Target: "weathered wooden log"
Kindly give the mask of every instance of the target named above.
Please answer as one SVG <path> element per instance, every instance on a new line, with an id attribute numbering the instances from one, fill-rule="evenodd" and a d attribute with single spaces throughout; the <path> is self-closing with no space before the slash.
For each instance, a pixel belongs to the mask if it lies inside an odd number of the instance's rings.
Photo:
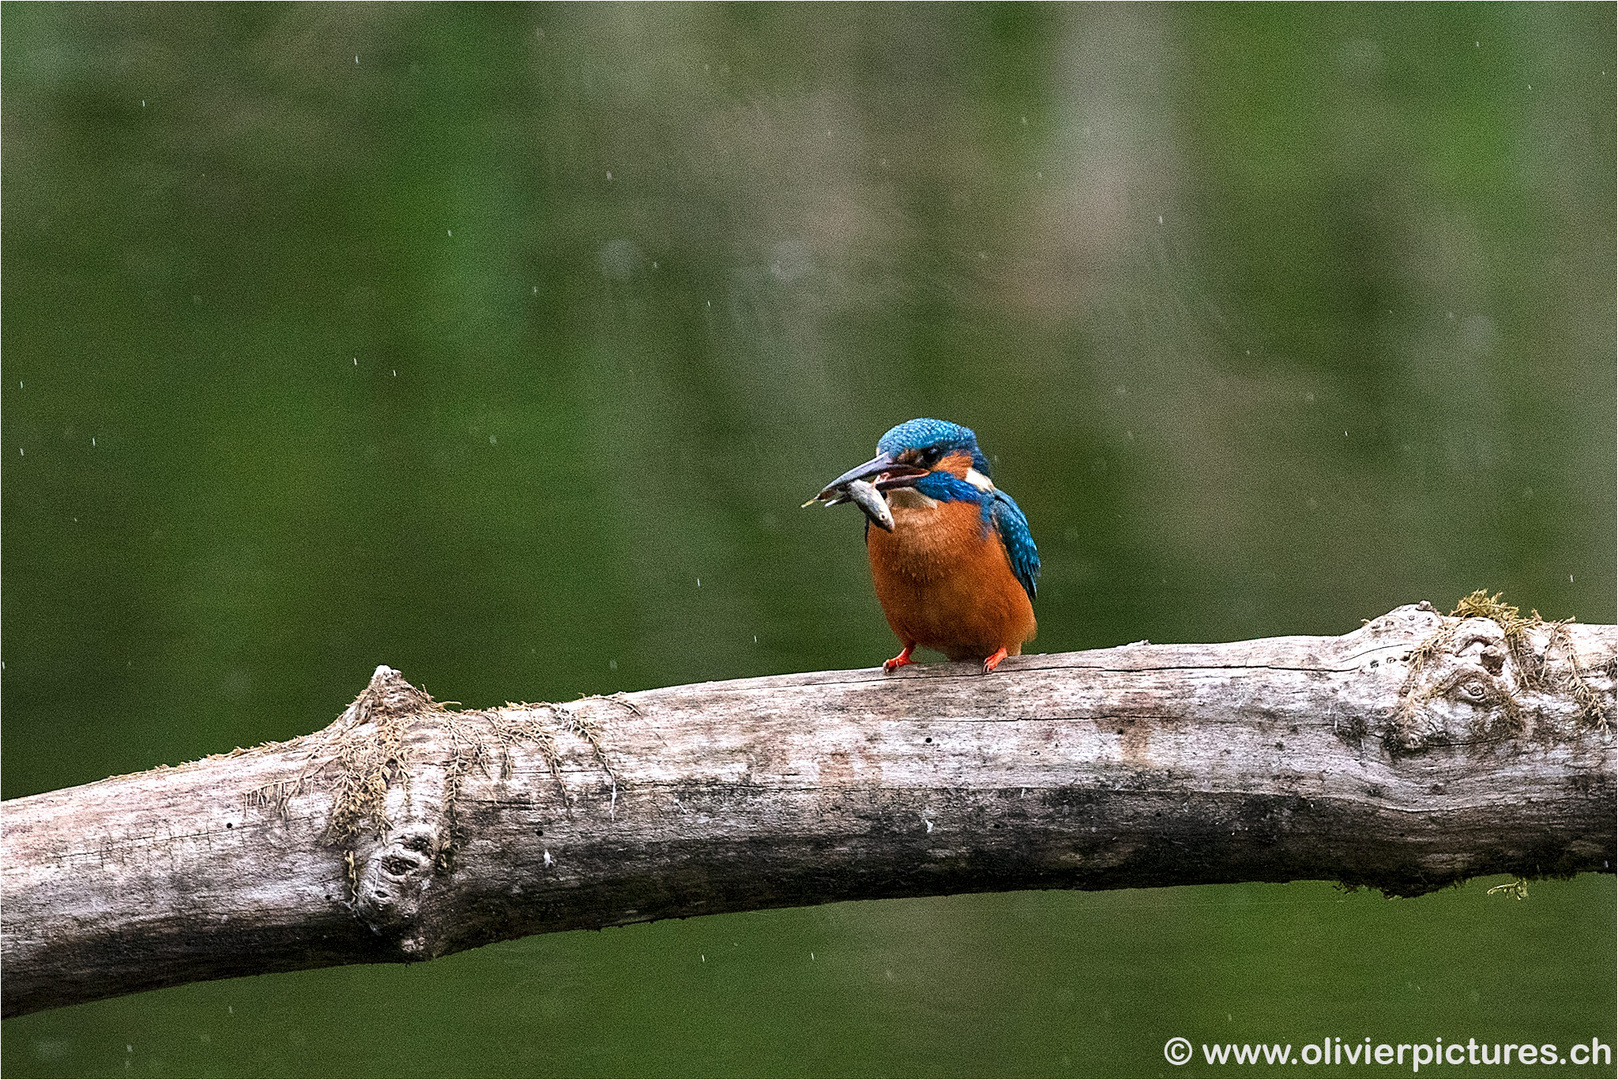
<path id="1" fill-rule="evenodd" d="M 1013 659 L 987 677 L 968 664 L 804 674 L 685 686 L 562 703 L 451 711 L 385 668 L 330 727 L 302 738 L 3 803 L 3 1008 L 7 1015 L 202 979 L 356 962 L 418 960 L 538 932 L 837 900 L 1031 888 L 1088 888 L 1324 878 L 1414 895 L 1481 874 L 1554 875 L 1613 870 L 1615 857 L 1614 688 L 1618 673 L 1618 627 L 1547 623 L 1510 616 L 1451 618 L 1423 605 L 1403 607 L 1342 637 L 1291 637 L 1212 645 L 1147 645 Z"/>

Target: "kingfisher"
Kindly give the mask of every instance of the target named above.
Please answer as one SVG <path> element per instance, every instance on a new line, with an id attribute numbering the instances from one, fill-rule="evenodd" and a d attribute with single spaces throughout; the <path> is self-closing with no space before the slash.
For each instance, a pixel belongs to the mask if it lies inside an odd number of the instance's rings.
<path id="1" fill-rule="evenodd" d="M 891 428 L 878 440 L 876 457 L 839 476 L 806 504 L 854 501 L 866 512 L 865 539 L 875 590 L 887 620 L 903 650 L 881 666 L 889 673 L 909 664 L 918 645 L 942 653 L 953 661 L 979 660 L 986 675 L 1036 636 L 1036 622 L 1032 607 L 1041 562 L 1025 516 L 1011 496 L 993 485 L 990 465 L 970 428 L 946 421 L 918 417 Z"/>

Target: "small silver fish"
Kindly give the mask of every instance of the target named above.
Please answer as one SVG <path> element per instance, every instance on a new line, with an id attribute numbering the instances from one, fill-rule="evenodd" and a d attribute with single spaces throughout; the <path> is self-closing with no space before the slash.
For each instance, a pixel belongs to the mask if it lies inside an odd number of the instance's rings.
<path id="1" fill-rule="evenodd" d="M 817 502 L 821 502 L 828 507 L 835 506 L 852 501 L 862 509 L 869 521 L 890 532 L 894 530 L 894 521 L 890 507 L 883 493 L 871 482 L 861 479 L 855 479 L 833 486 L 829 486 L 803 504 L 805 508 Z"/>
<path id="2" fill-rule="evenodd" d="M 886 531 L 892 531 L 894 527 L 894 518 L 885 496 L 870 482 L 858 479 L 850 481 L 842 490 L 836 502 L 853 501 L 865 514 L 870 521 Z"/>

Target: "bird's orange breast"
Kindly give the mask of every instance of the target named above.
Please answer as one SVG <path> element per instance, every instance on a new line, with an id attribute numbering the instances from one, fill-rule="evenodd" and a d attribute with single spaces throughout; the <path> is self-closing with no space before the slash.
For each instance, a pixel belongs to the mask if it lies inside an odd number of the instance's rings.
<path id="1" fill-rule="evenodd" d="M 953 660 L 982 659 L 1004 647 L 1009 655 L 1020 655 L 1022 644 L 1035 636 L 1036 623 L 1029 597 L 1013 573 L 1007 553 L 995 530 L 985 529 L 980 506 L 967 501 L 942 502 L 931 505 L 907 505 L 894 498 L 894 531 L 868 529 L 867 542 L 875 590 L 891 628 L 903 643 L 914 643 L 943 653 Z"/>

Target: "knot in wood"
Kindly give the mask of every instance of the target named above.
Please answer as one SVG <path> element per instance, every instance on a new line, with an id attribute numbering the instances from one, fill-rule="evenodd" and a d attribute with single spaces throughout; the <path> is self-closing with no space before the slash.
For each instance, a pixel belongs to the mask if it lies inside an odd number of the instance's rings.
<path id="1" fill-rule="evenodd" d="M 1406 752 L 1446 745 L 1501 749 L 1526 739 L 1566 740 L 1593 729 L 1609 729 L 1614 693 L 1611 658 L 1582 657 L 1567 624 L 1533 619 L 1505 625 L 1491 618 L 1474 617 L 1442 619 L 1443 625 L 1413 649 L 1396 719 L 1389 732 L 1390 748 Z"/>
<path id="2" fill-rule="evenodd" d="M 413 822 L 396 829 L 354 866 L 353 886 L 355 911 L 375 933 L 395 939 L 401 951 L 408 957 L 426 959 L 435 954 L 424 915 L 424 896 L 435 884 L 442 844 L 439 830 L 424 822 Z"/>
<path id="3" fill-rule="evenodd" d="M 432 958 L 447 949 L 454 922 L 442 914 L 454 890 L 459 856 L 473 818 L 510 796 L 547 798 L 553 812 L 571 821 L 574 807 L 563 772 L 580 756 L 591 762 L 584 772 L 599 772 L 603 808 L 609 821 L 616 815 L 617 781 L 601 740 L 603 720 L 581 712 L 584 703 L 515 705 L 493 710 L 453 711 L 408 683 L 395 670 L 381 666 L 366 689 L 331 729 L 321 748 L 329 755 L 319 772 L 333 799 L 324 839 L 342 848 L 349 906 L 357 918 L 404 960 Z M 613 699 L 587 699 L 608 701 L 634 715 L 634 705 Z"/>

